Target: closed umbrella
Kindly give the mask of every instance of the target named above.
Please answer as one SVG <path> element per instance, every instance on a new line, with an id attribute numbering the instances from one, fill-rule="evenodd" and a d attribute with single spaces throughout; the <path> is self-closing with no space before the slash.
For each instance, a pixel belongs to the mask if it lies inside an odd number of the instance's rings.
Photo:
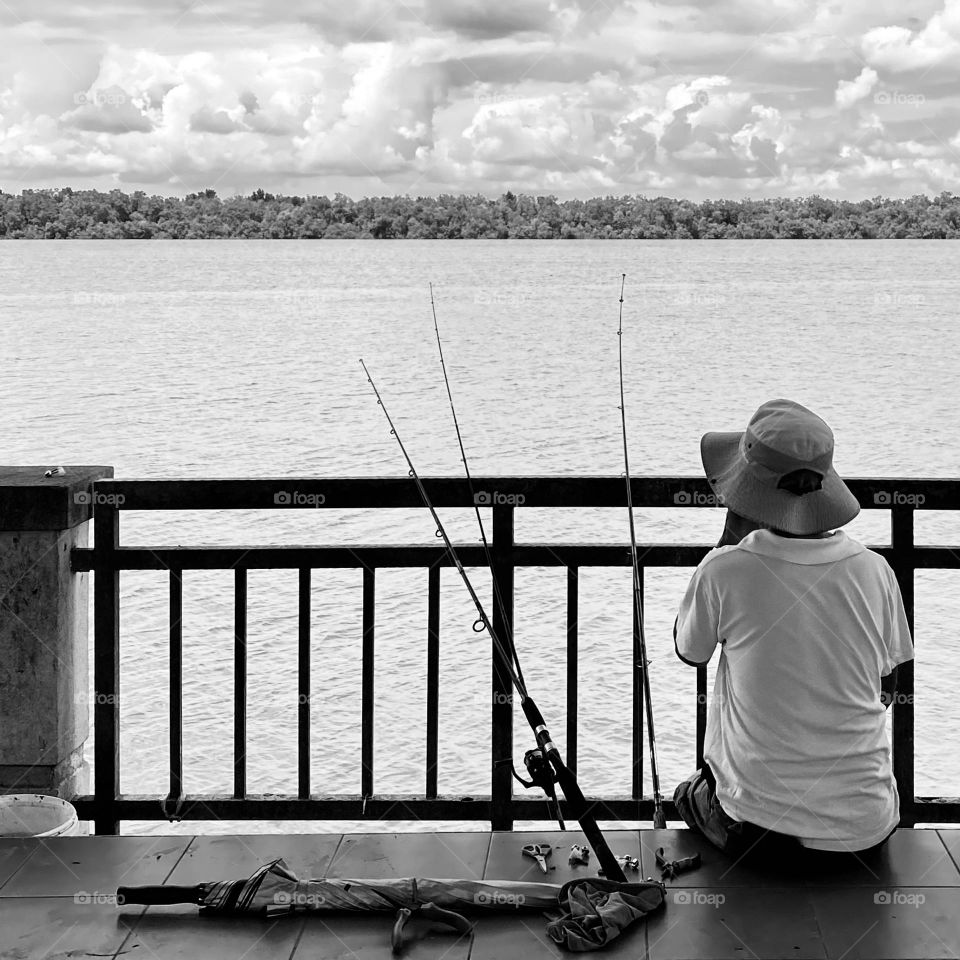
<path id="1" fill-rule="evenodd" d="M 631 921 L 663 904 L 663 885 L 656 882 L 622 884 L 586 877 L 563 885 L 535 882 L 421 878 L 300 880 L 280 858 L 261 865 L 249 878 L 206 882 L 189 886 L 166 885 L 117 888 L 117 904 L 196 904 L 207 914 L 277 916 L 300 912 L 398 912 L 393 939 L 394 953 L 401 948 L 404 922 L 414 914 L 448 925 L 461 934 L 471 931 L 472 923 L 458 911 L 481 913 L 518 911 L 533 912 L 556 911 L 549 933 L 556 941 L 573 950 L 595 949 L 617 936 Z M 579 940 L 590 941 L 584 945 L 573 945 Z M 584 938 L 585 926 L 592 932 Z"/>

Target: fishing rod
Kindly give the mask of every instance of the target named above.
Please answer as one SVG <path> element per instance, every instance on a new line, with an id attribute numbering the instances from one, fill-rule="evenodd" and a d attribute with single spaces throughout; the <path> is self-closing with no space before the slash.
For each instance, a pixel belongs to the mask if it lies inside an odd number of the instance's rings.
<path id="1" fill-rule="evenodd" d="M 494 598 L 506 629 L 506 642 L 518 675 L 523 682 L 523 674 L 502 595 L 495 575 L 492 557 L 477 499 L 456 411 L 443 351 L 436 311 L 432 282 L 429 286 L 432 313 L 439 356 L 452 417 L 470 495 L 480 532 L 486 562 L 490 570 Z M 566 828 L 554 785 L 557 781 L 552 767 L 546 762 L 540 749 L 527 750 L 523 760 L 530 779 L 526 780 L 518 775 L 512 756 L 509 760 L 512 776 L 526 789 L 537 787 L 543 790 L 554 809 L 554 816 L 561 830 Z"/>
<path id="2" fill-rule="evenodd" d="M 651 775 L 654 804 L 653 823 L 654 828 L 666 828 L 666 822 L 660 790 L 652 700 L 645 634 L 640 569 L 637 550 L 628 449 L 625 407 L 622 321 L 625 280 L 626 274 L 622 274 L 620 298 L 618 334 L 619 348 L 620 409 L 621 413 L 627 501 L 631 547 L 634 611 L 636 628 L 634 632 L 634 656 L 636 668 L 642 670 L 643 692 L 643 703 L 640 710 L 641 719 L 644 704 L 648 721 L 648 733 Z"/>
<path id="3" fill-rule="evenodd" d="M 391 434 L 396 440 L 407 464 L 409 475 L 414 481 L 422 501 L 429 511 L 439 534 L 477 610 L 478 622 L 488 634 L 519 696 L 523 712 L 534 733 L 539 748 L 544 758 L 552 767 L 556 780 L 607 878 L 622 883 L 627 882 L 623 870 L 611 851 L 593 816 L 589 812 L 590 805 L 581 790 L 574 775 L 566 765 L 546 726 L 543 716 L 520 677 L 510 654 L 498 637 L 418 474 L 370 372 L 361 357 L 360 363 L 389 424 Z"/>

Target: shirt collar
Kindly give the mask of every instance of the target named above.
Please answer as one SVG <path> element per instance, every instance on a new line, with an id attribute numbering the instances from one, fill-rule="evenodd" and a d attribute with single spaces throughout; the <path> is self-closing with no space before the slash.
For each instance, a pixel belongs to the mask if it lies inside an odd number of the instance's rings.
<path id="1" fill-rule="evenodd" d="M 800 564 L 818 564 L 838 561 L 859 554 L 866 549 L 861 543 L 849 537 L 841 530 L 833 532 L 829 537 L 819 538 L 799 538 L 781 537 L 767 530 L 755 530 L 748 535 L 738 544 L 739 548 L 755 554 L 777 558 Z"/>

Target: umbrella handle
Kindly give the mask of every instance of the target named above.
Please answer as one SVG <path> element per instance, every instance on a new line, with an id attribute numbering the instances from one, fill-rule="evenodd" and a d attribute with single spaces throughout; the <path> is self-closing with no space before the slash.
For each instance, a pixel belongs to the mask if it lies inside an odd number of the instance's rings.
<path id="1" fill-rule="evenodd" d="M 448 925 L 461 934 L 471 933 L 474 925 L 469 919 L 454 911 L 443 908 L 431 902 L 426 902 L 421 907 L 419 913 L 423 917 L 432 921 Z"/>
<path id="2" fill-rule="evenodd" d="M 203 895 L 203 885 L 184 886 L 168 885 L 149 885 L 133 887 L 118 886 L 116 897 L 117 905 L 130 904 L 162 905 L 173 904 L 199 904 Z"/>
<path id="3" fill-rule="evenodd" d="M 453 911 L 442 908 L 431 902 L 424 902 L 412 907 L 403 907 L 399 909 L 392 933 L 392 950 L 394 955 L 398 955 L 402 951 L 403 945 L 403 933 L 405 925 L 412 916 L 417 916 L 434 922 L 446 924 L 462 935 L 472 932 L 473 924 L 469 919 Z"/>

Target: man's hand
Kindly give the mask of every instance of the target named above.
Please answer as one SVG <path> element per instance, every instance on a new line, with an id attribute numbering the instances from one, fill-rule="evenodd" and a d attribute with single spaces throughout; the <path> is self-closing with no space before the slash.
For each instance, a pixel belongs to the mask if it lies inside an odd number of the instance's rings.
<path id="1" fill-rule="evenodd" d="M 881 687 L 880 698 L 885 709 L 888 709 L 896 697 L 897 679 L 898 668 L 896 666 L 891 673 L 885 676 L 881 677 Z"/>

